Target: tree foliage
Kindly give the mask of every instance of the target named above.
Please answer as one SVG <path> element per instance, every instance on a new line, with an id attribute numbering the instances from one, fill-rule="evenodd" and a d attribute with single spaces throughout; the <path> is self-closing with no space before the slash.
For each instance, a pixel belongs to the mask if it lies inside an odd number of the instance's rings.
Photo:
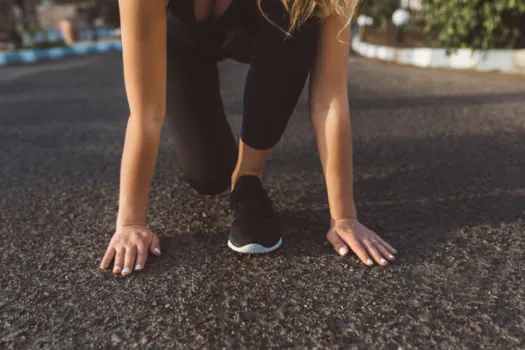
<path id="1" fill-rule="evenodd" d="M 373 27 L 381 29 L 386 29 L 392 26 L 392 15 L 400 6 L 400 0 L 361 0 L 363 2 L 359 10 L 359 14 L 363 14 L 371 17 L 374 19 L 374 23 Z"/>
<path id="2" fill-rule="evenodd" d="M 461 48 L 481 49 L 506 48 L 525 48 L 525 0 L 425 0 L 423 4 L 424 10 L 423 14 L 426 22 L 426 29 L 428 33 L 436 35 L 443 46 L 450 50 Z"/>

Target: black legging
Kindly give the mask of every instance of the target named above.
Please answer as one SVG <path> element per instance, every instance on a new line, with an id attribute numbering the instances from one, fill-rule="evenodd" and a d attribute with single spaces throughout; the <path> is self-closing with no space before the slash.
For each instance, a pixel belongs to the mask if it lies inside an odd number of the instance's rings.
<path id="1" fill-rule="evenodd" d="M 250 147 L 262 150 L 272 148 L 280 139 L 297 102 L 313 63 L 318 33 L 317 19 L 312 18 L 289 38 L 275 25 L 288 30 L 288 18 L 280 0 L 263 0 L 263 11 L 275 24 L 271 24 L 260 12 L 255 0 L 233 0 L 224 14 L 217 19 L 209 19 L 199 23 L 195 21 L 193 0 L 172 0 L 168 7 L 167 78 L 167 121 L 173 135 L 179 165 L 190 185 L 200 193 L 215 194 L 224 191 L 230 184 L 237 157 L 237 145 L 226 118 L 220 93 L 217 62 L 226 57 L 250 64 L 245 86 L 241 140 Z M 233 34 L 233 38 L 226 47 L 220 48 L 228 34 Z"/>

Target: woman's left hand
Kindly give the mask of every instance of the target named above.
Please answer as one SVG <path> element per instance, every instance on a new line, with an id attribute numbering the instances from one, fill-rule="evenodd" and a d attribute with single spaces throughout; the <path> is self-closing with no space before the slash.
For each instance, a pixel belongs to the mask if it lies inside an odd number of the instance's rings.
<path id="1" fill-rule="evenodd" d="M 344 219 L 332 222 L 331 228 L 327 234 L 327 239 L 341 256 L 347 255 L 349 251 L 348 246 L 352 249 L 362 262 L 369 266 L 374 266 L 374 259 L 379 265 L 384 266 L 388 265 L 390 260 L 394 262 L 397 251 L 374 232 L 370 230 L 363 225 L 356 219 Z"/>

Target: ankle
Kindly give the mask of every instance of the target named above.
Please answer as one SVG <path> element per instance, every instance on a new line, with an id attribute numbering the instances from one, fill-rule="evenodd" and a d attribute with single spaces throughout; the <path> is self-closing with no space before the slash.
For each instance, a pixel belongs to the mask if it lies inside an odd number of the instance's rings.
<path id="1" fill-rule="evenodd" d="M 232 175 L 231 180 L 231 191 L 233 191 L 237 182 L 239 179 L 240 178 L 244 176 L 257 176 L 262 182 L 262 171 L 257 172 L 255 171 L 243 171 L 241 172 L 237 172 Z"/>

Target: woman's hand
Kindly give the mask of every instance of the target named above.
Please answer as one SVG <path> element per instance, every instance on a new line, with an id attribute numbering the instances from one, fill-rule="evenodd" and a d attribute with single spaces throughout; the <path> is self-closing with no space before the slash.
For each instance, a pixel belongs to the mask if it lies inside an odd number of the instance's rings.
<path id="1" fill-rule="evenodd" d="M 101 269 L 106 269 L 114 258 L 114 262 L 113 273 L 117 274 L 120 273 L 124 276 L 129 275 L 133 270 L 138 271 L 143 269 L 147 259 L 148 254 L 148 250 L 156 256 L 160 256 L 160 245 L 158 236 L 155 234 L 144 225 L 135 225 L 131 226 L 126 226 L 118 227 L 109 244 L 100 266 Z"/>
<path id="2" fill-rule="evenodd" d="M 384 266 L 388 265 L 389 261 L 394 261 L 397 251 L 375 233 L 364 226 L 355 219 L 345 219 L 332 222 L 331 228 L 327 234 L 327 239 L 341 256 L 345 256 L 349 252 L 348 247 L 352 249 L 362 262 L 369 266 L 373 266 L 373 259 L 380 265 Z"/>

